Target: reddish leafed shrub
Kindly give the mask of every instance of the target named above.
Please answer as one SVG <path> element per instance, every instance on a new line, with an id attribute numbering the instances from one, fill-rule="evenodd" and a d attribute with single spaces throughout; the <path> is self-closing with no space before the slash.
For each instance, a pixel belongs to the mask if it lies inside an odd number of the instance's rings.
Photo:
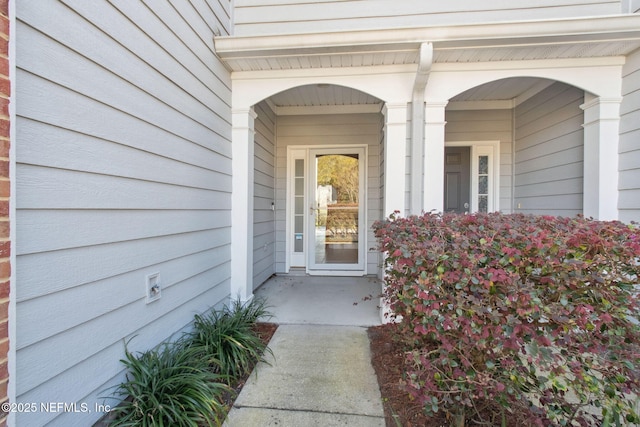
<path id="1" fill-rule="evenodd" d="M 374 225 L 380 249 L 386 253 L 386 299 L 407 343 L 407 391 L 430 413 L 445 409 L 460 423 L 477 415 L 478 402 L 493 402 L 503 415 L 516 411 L 526 414 L 529 423 L 536 425 L 605 425 L 619 421 L 638 422 L 636 393 L 640 390 L 640 345 L 638 279 L 640 271 L 640 231 L 633 225 L 576 218 L 496 214 L 471 215 L 433 214 L 403 218 L 393 216 Z"/>

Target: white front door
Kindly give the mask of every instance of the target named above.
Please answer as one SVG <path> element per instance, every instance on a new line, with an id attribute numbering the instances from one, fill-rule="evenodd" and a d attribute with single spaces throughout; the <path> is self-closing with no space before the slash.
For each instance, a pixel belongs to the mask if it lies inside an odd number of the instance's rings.
<path id="1" fill-rule="evenodd" d="M 366 147 L 319 148 L 311 147 L 304 149 L 297 148 L 289 152 L 289 181 L 288 238 L 289 267 L 305 267 L 308 274 L 364 274 L 366 251 L 366 193 Z"/>

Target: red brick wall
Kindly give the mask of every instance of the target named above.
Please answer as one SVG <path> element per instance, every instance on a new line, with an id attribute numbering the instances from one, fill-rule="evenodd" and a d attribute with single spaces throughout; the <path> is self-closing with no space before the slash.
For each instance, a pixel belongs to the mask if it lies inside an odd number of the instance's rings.
<path id="1" fill-rule="evenodd" d="M 9 163 L 10 133 L 9 101 L 10 91 L 8 43 L 9 37 L 9 15 L 8 0 L 0 0 L 0 403 L 8 400 L 7 388 L 9 377 L 7 365 L 7 356 L 9 347 L 8 328 L 8 311 L 11 268 L 10 259 L 10 250 L 11 246 L 10 237 L 9 205 L 10 189 Z M 6 426 L 6 415 L 0 411 L 0 427 Z"/>

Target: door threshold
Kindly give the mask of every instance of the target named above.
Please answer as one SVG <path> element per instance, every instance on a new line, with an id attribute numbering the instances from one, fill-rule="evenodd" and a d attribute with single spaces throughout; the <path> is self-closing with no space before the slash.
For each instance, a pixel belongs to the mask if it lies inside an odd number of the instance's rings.
<path id="1" fill-rule="evenodd" d="M 284 272 L 276 273 L 277 276 L 315 276 L 358 277 L 363 277 L 368 275 L 365 271 L 357 270 L 308 270 L 304 267 L 291 267 L 288 272 Z"/>
<path id="2" fill-rule="evenodd" d="M 289 272 L 285 273 L 277 273 L 277 275 L 290 276 L 305 276 L 307 275 L 306 268 L 304 267 L 290 267 Z"/>
<path id="3" fill-rule="evenodd" d="M 354 277 L 362 277 L 366 275 L 366 271 L 356 270 L 308 270 L 307 273 L 311 276 L 333 276 Z"/>

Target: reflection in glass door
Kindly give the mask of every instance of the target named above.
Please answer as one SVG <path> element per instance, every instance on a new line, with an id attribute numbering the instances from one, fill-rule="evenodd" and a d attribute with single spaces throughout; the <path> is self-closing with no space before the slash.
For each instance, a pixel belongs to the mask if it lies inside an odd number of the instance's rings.
<path id="1" fill-rule="evenodd" d="M 364 149 L 329 149 L 325 150 L 311 150 L 310 163 L 312 175 L 310 181 L 312 196 L 310 210 L 312 231 L 308 235 L 312 239 L 310 250 L 310 268 L 315 269 L 356 270 L 361 269 L 363 260 L 362 215 L 362 208 L 364 173 L 363 167 Z"/>

